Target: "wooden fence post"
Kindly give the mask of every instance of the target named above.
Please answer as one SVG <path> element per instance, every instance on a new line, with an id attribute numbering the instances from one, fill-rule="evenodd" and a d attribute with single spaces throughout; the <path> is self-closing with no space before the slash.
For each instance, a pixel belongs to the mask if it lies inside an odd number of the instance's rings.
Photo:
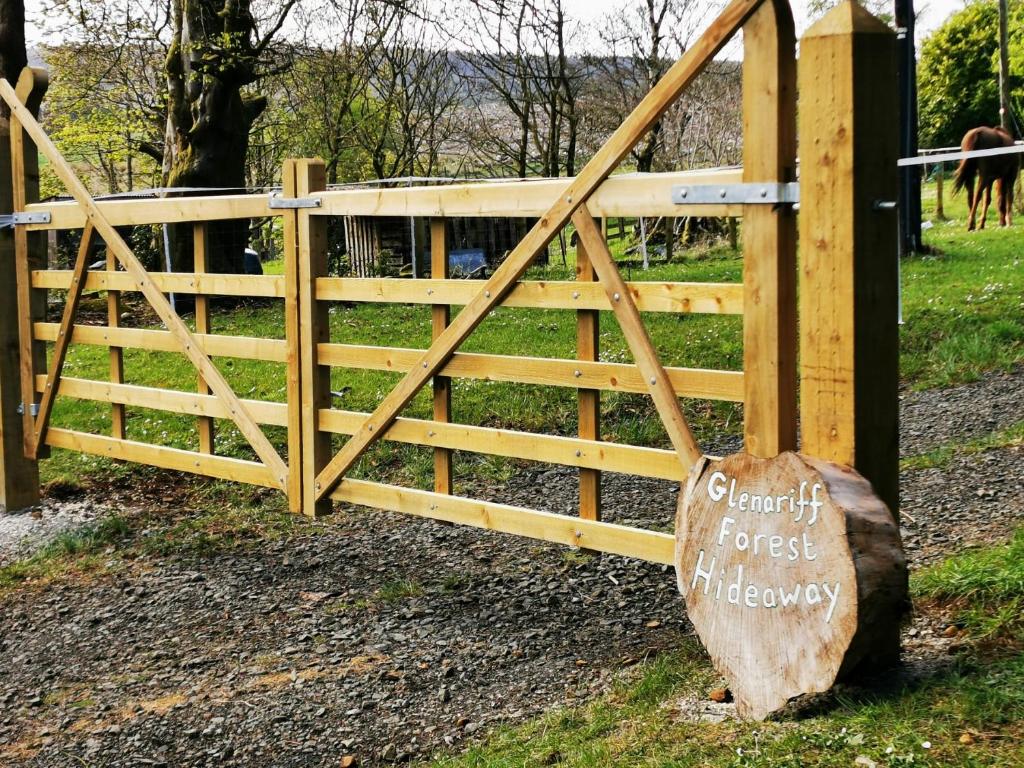
<path id="1" fill-rule="evenodd" d="M 193 225 L 193 238 L 194 272 L 198 275 L 207 272 L 208 235 L 206 222 L 198 222 Z M 199 448 L 200 453 L 215 454 L 215 424 L 213 418 L 200 416 L 198 420 Z M 195 333 L 200 334 L 211 334 L 209 299 L 205 294 L 195 294 Z M 204 395 L 212 393 L 201 374 L 198 376 L 197 392 Z"/>
<path id="2" fill-rule="evenodd" d="M 895 33 L 854 2 L 844 2 L 811 27 L 802 39 L 800 64 L 801 270 L 800 296 L 801 410 L 802 452 L 852 466 L 865 476 L 894 515 L 898 515 L 899 491 L 898 410 L 898 242 L 896 213 L 877 204 L 897 199 L 897 119 Z"/>
<path id="3" fill-rule="evenodd" d="M 449 266 L 446 218 L 434 217 L 430 222 L 431 280 L 449 279 Z M 434 448 L 434 486 L 435 492 L 449 495 L 453 493 L 452 451 L 445 448 Z M 435 421 L 448 423 L 451 419 L 451 381 L 449 377 L 435 376 L 433 380 L 433 417 Z M 436 340 L 450 323 L 450 306 L 446 304 L 437 304 L 432 306 L 432 339 Z"/>
<path id="4" fill-rule="evenodd" d="M 297 209 L 295 219 L 299 317 L 299 367 L 301 394 L 301 434 L 302 512 L 310 517 L 330 512 L 331 503 L 328 497 L 317 502 L 315 478 L 331 459 L 331 434 L 319 430 L 319 410 L 331 407 L 331 368 L 318 364 L 317 345 L 330 341 L 329 306 L 316 300 L 316 278 L 328 275 L 327 221 L 325 217 L 312 215 L 308 209 Z M 284 180 L 284 197 L 307 197 L 326 189 L 326 171 L 324 161 L 317 159 L 302 159 L 295 162 L 294 183 Z"/>
<path id="5" fill-rule="evenodd" d="M 31 365 L 31 376 L 36 370 L 45 371 L 45 345 L 33 345 L 27 360 L 22 358 L 19 303 L 15 300 L 17 280 L 16 238 L 25 238 L 25 249 L 31 269 L 47 267 L 45 233 L 15 233 L 14 229 L 2 229 L 0 233 L 0 289 L 6 292 L 5 300 L 0 300 L 0 511 L 20 509 L 36 503 L 39 498 L 39 475 L 37 462 L 26 457 L 26 429 L 32 430 L 31 409 L 27 419 L 18 413 L 23 402 L 22 381 L 22 364 Z M 21 158 L 14 158 L 11 151 L 12 122 L 7 115 L 0 119 L 0 213 L 8 214 L 15 210 L 15 183 L 21 187 L 17 196 L 24 196 L 20 203 L 39 201 L 39 172 L 37 149 L 32 141 L 22 141 Z M 31 112 L 37 114 L 48 84 L 45 71 L 25 69 L 17 90 Z M 44 319 L 46 304 L 45 291 L 31 291 L 31 319 Z"/>
<path id="6" fill-rule="evenodd" d="M 797 332 L 796 305 L 796 220 L 792 210 L 762 204 L 745 206 L 743 214 L 744 290 L 744 442 L 747 453 L 767 459 L 796 446 L 797 383 L 796 364 Z M 744 149 L 742 178 L 747 182 L 787 182 L 795 179 L 796 136 L 796 77 L 794 24 L 788 4 L 785 0 L 766 0 L 744 25 L 743 104 Z"/>
<path id="7" fill-rule="evenodd" d="M 577 358 L 582 361 L 599 361 L 600 315 L 598 310 L 577 310 Z M 599 390 L 579 388 L 578 393 L 578 434 L 581 439 L 600 440 L 601 395 Z M 601 470 L 580 468 L 579 473 L 579 516 L 585 519 L 601 520 Z M 583 240 L 579 238 L 577 244 L 576 280 L 583 282 L 595 282 L 597 277 Z"/>
<path id="8" fill-rule="evenodd" d="M 125 405 L 120 403 L 111 403 L 111 437 L 120 440 L 126 439 L 127 433 L 127 415 Z M 108 349 L 109 367 L 109 377 L 112 384 L 124 384 L 123 347 L 110 345 Z M 121 305 L 121 291 L 107 290 L 108 328 L 120 328 Z M 118 263 L 116 257 L 112 251 L 106 248 L 106 269 L 111 272 L 116 272 Z M 202 388 L 199 393 L 206 393 Z"/>

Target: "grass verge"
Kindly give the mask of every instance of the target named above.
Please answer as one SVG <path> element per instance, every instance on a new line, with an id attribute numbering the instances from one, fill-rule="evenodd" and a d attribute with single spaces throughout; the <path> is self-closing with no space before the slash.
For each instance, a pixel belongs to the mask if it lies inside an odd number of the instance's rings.
<path id="1" fill-rule="evenodd" d="M 1024 750 L 1024 625 L 1020 620 L 1024 587 L 1024 528 L 1009 545 L 976 550 L 920 572 L 913 579 L 913 591 L 922 609 L 941 615 L 954 614 L 967 630 L 967 651 L 950 663 L 942 663 L 941 650 L 931 673 L 894 682 L 884 689 L 840 687 L 826 704 L 797 718 L 757 723 L 692 721 L 693 697 L 706 699 L 709 690 L 721 684 L 696 643 L 648 663 L 618 682 L 610 694 L 586 706 L 554 712 L 521 726 L 500 729 L 458 756 L 441 755 L 428 764 L 437 768 L 530 768 L 555 765 L 576 768 L 603 766 L 727 767 L 780 766 L 980 766 L 1006 768 L 1021 766 Z"/>

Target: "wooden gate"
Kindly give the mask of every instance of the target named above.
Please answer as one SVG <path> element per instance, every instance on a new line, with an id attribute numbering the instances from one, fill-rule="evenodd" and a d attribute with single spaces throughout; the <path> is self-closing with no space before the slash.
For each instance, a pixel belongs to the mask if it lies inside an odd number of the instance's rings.
<path id="1" fill-rule="evenodd" d="M 796 180 L 796 60 L 792 18 L 786 0 L 734 0 L 574 178 L 518 183 L 327 191 L 322 161 L 290 160 L 284 164 L 282 195 L 95 202 L 31 115 L 42 75 L 27 73 L 15 88 L 0 82 L 0 96 L 12 107 L 12 145 L 22 391 L 23 413 L 24 453 L 35 459 L 47 445 L 278 488 L 287 494 L 294 512 L 325 513 L 333 499 L 672 564 L 673 535 L 601 521 L 600 472 L 611 471 L 682 481 L 701 454 L 679 405 L 680 396 L 743 402 L 745 450 L 765 458 L 797 447 L 797 319 L 796 216 L 793 205 L 734 200 L 728 191 L 746 182 L 767 191 Z M 805 269 L 801 271 L 801 302 L 811 310 L 803 321 L 804 450 L 861 467 L 895 510 L 894 486 L 895 368 L 856 375 L 862 349 L 895 349 L 895 218 L 870 203 L 894 194 L 894 131 L 884 123 L 893 112 L 857 79 L 864 67 L 893 71 L 892 33 L 853 3 L 803 44 L 817 59 L 802 88 L 802 166 L 826 204 L 803 203 Z M 627 154 L 716 54 L 742 28 L 744 35 L 743 91 L 744 168 L 688 173 L 609 176 Z M 601 218 L 680 215 L 742 216 L 745 258 L 742 284 L 626 283 L 595 221 Z M 431 280 L 328 277 L 326 228 L 329 216 L 400 216 L 430 219 L 433 267 Z M 577 467 L 580 474 L 580 516 L 562 515 L 453 496 L 451 451 L 470 451 Z M 572 388 L 578 391 L 579 437 L 552 436 L 451 422 L 453 378 L 483 379 Z M 642 320 L 650 312 L 734 314 L 743 316 L 743 371 L 664 368 Z M 573 310 L 577 319 L 577 359 L 529 358 L 459 352 L 460 346 L 496 306 Z M 210 221 L 280 216 L 283 223 L 285 275 L 259 278 L 205 273 L 206 227 Z M 476 216 L 536 217 L 539 221 L 486 282 L 446 280 L 445 218 Z M 329 305 L 339 301 L 430 305 L 433 341 L 427 350 L 340 344 L 330 341 Z M 649 393 L 674 448 L 665 450 L 603 442 L 598 428 L 601 391 Z M 380 438 L 434 449 L 435 490 L 425 491 L 347 477 L 355 461 Z M 149 274 L 114 227 L 192 223 L 197 257 L 194 274 Z M 215 336 L 209 332 L 209 295 L 258 296 L 284 301 L 284 339 Z M 122 383 L 119 351 L 127 347 L 181 352 L 194 364 L 199 382 L 195 394 Z M 124 439 L 123 407 L 153 408 L 197 416 L 201 451 L 184 451 Z M 240 399 L 211 360 L 211 356 L 245 357 L 285 364 L 286 403 Z M 371 414 L 331 408 L 332 368 L 384 370 L 405 374 Z M 56 393 L 111 403 L 114 429 L 109 437 L 47 427 Z M 570 223 L 579 237 L 577 280 L 536 282 L 521 279 L 536 255 Z M 28 204 L 23 131 L 37 145 L 74 197 L 73 203 Z M 73 272 L 34 269 L 33 231 L 83 229 L 82 245 Z M 111 381 L 97 382 L 61 376 L 64 353 L 71 342 L 110 347 Z M 167 330 L 119 329 L 117 303 L 121 291 L 141 291 Z M 600 311 L 612 312 L 636 364 L 601 362 L 597 330 Z M 213 419 L 230 419 L 253 447 L 258 462 L 218 456 L 213 451 Z M 77 300 L 85 288 L 108 291 L 109 321 L 105 327 L 74 325 Z M 69 291 L 61 324 L 41 322 L 36 288 Z M 176 291 L 197 296 L 194 332 L 174 312 L 164 294 Z M 402 409 L 428 384 L 433 391 L 433 419 L 401 418 Z M 723 203 L 674 202 L 674 187 L 703 188 L 721 186 Z M 107 271 L 87 271 L 87 243 L 101 237 L 110 255 Z M 266 424 L 287 428 L 287 464 L 263 432 Z M 872 283 L 873 288 L 847 297 L 845 287 Z M 841 297 L 826 307 L 821 289 Z M 337 454 L 331 448 L 336 435 L 347 437 Z M 44 343 L 55 344 L 47 366 Z"/>

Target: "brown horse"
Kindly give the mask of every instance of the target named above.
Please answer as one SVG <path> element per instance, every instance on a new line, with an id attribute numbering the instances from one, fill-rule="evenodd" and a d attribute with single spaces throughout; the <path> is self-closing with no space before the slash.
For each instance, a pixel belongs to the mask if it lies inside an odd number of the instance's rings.
<path id="1" fill-rule="evenodd" d="M 992 184 L 998 180 L 998 206 L 1001 226 L 1009 226 L 1011 222 L 1014 183 L 1020 168 L 1020 154 L 1007 154 L 963 159 L 956 171 L 953 190 L 954 194 L 966 185 L 969 210 L 968 231 L 975 230 L 977 206 L 984 190 L 985 197 L 979 229 L 985 228 L 987 211 L 991 201 Z M 962 140 L 961 150 L 968 151 L 1007 147 L 1015 145 L 1012 136 L 1002 128 L 977 127 L 967 132 Z M 976 174 L 980 177 L 976 196 L 974 182 Z"/>

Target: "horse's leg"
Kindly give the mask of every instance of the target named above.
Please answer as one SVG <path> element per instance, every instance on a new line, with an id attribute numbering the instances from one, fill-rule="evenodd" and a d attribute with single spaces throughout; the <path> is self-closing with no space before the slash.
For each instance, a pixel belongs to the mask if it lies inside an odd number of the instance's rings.
<path id="1" fill-rule="evenodd" d="M 1014 198 L 1014 189 L 1016 179 L 1014 175 L 1009 175 L 1003 179 L 1003 191 L 1005 203 L 1005 211 L 1006 221 L 1005 226 L 1012 226 L 1012 218 Z"/>
<path id="2" fill-rule="evenodd" d="M 987 218 L 987 214 L 991 201 L 991 193 L 994 180 L 989 180 L 984 186 L 984 200 L 982 210 L 981 220 L 978 228 L 984 230 Z M 979 198 L 981 195 L 981 190 L 979 187 Z"/>
<path id="3" fill-rule="evenodd" d="M 1006 205 L 1007 195 L 1006 182 L 1005 178 L 1001 178 L 996 181 L 997 187 L 997 207 L 999 215 L 999 226 L 1003 227 L 1007 226 L 1007 216 Z"/>
<path id="4" fill-rule="evenodd" d="M 975 218 L 978 199 L 975 195 L 974 177 L 973 173 L 967 176 L 964 187 L 966 188 L 969 213 L 967 230 L 971 231 L 975 229 Z"/>

